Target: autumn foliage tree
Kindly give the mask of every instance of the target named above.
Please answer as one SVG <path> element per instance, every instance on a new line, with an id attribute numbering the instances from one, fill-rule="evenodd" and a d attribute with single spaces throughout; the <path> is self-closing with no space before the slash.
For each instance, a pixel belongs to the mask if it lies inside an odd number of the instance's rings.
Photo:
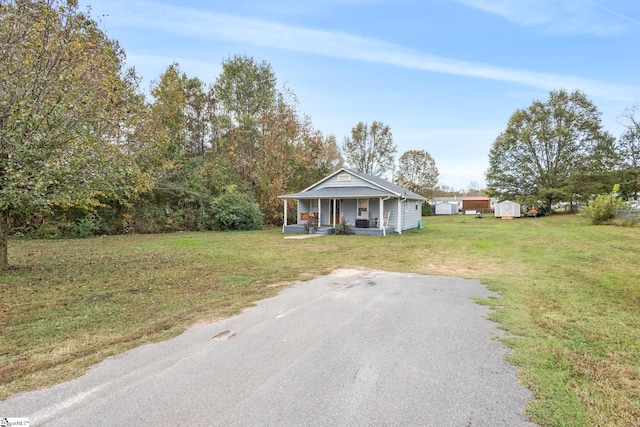
<path id="1" fill-rule="evenodd" d="M 135 191 L 138 171 L 119 147 L 118 140 L 131 115 L 132 102 L 137 82 L 134 74 L 123 68 L 124 54 L 116 42 L 107 38 L 87 13 L 80 12 L 76 1 L 0 0 L 0 268 L 7 269 L 7 234 L 12 213 L 50 210 L 56 207 L 92 203 L 100 194 L 117 193 L 120 198 Z"/>
<path id="2" fill-rule="evenodd" d="M 311 184 L 318 177 L 318 172 L 327 173 L 326 167 L 342 163 L 334 139 L 324 138 L 320 132 L 314 129 L 309 119 L 299 113 L 297 99 L 294 93 L 286 87 L 278 88 L 275 74 L 268 63 L 256 61 L 245 55 L 236 55 L 223 61 L 222 72 L 214 85 L 217 103 L 216 122 L 219 136 L 216 140 L 216 162 L 232 169 L 229 173 L 240 178 L 263 211 L 265 223 L 276 224 L 282 221 L 282 202 L 276 197 L 289 191 L 297 191 Z"/>
<path id="3" fill-rule="evenodd" d="M 282 204 L 277 195 L 303 189 L 343 163 L 334 137 L 314 129 L 310 119 L 299 112 L 296 96 L 287 87 L 279 88 L 271 66 L 242 54 L 230 57 L 222 62 L 222 73 L 210 84 L 186 75 L 175 62 L 151 84 L 148 99 L 138 90 L 139 78 L 123 66 L 125 54 L 115 41 L 108 39 L 88 13 L 80 12 L 75 0 L 0 0 L 0 243 L 4 249 L 0 265 L 6 269 L 7 234 L 18 226 L 25 234 L 54 229 L 53 236 L 85 236 L 93 233 L 154 232 L 213 229 L 218 215 L 213 202 L 233 188 L 240 197 L 227 199 L 258 202 L 266 223 L 277 224 L 282 220 Z M 81 220 L 81 233 L 68 234 L 68 225 Z"/>

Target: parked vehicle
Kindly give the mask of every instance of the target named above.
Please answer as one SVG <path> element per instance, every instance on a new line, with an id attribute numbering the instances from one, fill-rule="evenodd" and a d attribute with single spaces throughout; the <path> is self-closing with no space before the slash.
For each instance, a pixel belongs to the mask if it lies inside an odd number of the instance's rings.
<path id="1" fill-rule="evenodd" d="M 540 211 L 535 207 L 537 206 L 532 205 L 527 211 L 525 214 L 525 217 L 536 217 L 540 215 L 541 215 L 541 211 Z"/>

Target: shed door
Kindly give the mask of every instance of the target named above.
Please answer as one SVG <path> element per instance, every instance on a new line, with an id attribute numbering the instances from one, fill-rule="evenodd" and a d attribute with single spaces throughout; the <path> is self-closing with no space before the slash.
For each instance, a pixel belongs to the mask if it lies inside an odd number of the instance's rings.
<path id="1" fill-rule="evenodd" d="M 514 205 L 511 203 L 505 203 L 503 207 L 503 215 L 506 216 L 514 216 Z"/>

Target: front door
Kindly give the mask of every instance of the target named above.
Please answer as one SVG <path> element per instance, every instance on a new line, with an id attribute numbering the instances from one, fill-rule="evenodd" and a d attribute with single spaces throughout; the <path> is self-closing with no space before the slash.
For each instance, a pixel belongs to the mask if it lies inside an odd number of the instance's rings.
<path id="1" fill-rule="evenodd" d="M 336 225 L 340 223 L 341 213 L 341 200 L 336 198 L 335 203 L 335 211 L 334 208 L 334 202 L 332 199 L 331 204 L 331 208 L 330 206 L 331 212 L 332 224 L 336 224 Z"/>
<path id="2" fill-rule="evenodd" d="M 334 199 L 322 199 L 321 204 L 321 208 L 322 215 L 321 217 L 322 225 L 328 226 L 340 223 L 341 205 L 341 201 L 338 199 L 335 200 L 335 211 L 334 208 Z"/>

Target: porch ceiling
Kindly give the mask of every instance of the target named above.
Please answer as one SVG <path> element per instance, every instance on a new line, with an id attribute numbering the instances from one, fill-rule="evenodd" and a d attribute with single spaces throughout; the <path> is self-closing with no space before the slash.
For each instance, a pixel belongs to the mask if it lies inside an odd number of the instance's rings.
<path id="1" fill-rule="evenodd" d="M 375 189 L 362 186 L 364 187 L 326 187 L 318 189 L 314 189 L 302 192 L 278 196 L 280 199 L 301 199 L 334 198 L 338 199 L 353 198 L 362 198 L 367 197 L 371 198 L 390 197 L 394 197 L 395 195 L 388 192 Z"/>

